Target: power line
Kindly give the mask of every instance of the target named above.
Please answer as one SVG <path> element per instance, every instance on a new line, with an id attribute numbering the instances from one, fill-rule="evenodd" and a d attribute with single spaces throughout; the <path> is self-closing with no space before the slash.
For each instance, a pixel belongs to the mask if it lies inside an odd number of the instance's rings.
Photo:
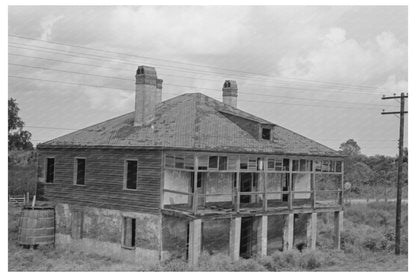
<path id="1" fill-rule="evenodd" d="M 107 59 L 107 61 L 115 62 L 120 63 L 132 65 L 136 66 L 136 63 L 127 62 L 117 58 L 118 59 L 111 58 L 104 56 L 95 55 L 102 58 L 96 58 L 84 57 L 78 56 L 80 55 L 67 54 L 68 51 L 63 51 L 66 53 L 59 53 L 55 52 L 60 50 L 51 51 L 34 49 L 23 47 L 10 46 L 19 49 L 26 49 L 36 51 L 56 54 L 86 59 L 90 59 L 94 60 L 103 61 L 102 59 Z M 316 86 L 316 89 L 307 88 L 303 88 L 287 86 L 272 86 L 276 88 L 281 88 L 295 90 L 300 90 L 304 92 L 307 91 L 313 91 L 326 92 L 337 93 L 334 88 L 328 87 L 320 87 Z M 379 93 L 369 92 L 353 92 L 351 91 L 345 92 L 346 87 L 340 87 L 344 91 L 338 92 L 343 94 L 347 93 L 352 94 L 362 94 L 375 95 L 379 95 Z M 168 66 L 160 65 L 156 65 L 160 68 L 168 68 L 172 68 L 176 71 L 188 73 L 195 73 L 195 71 L 185 70 L 177 70 L 177 67 Z M 214 72 L 207 72 L 209 73 L 204 75 L 224 76 L 224 73 L 219 74 Z M 242 78 L 248 78 L 245 76 L 233 75 Z M 91 54 L 81 53 L 81 54 L 85 56 L 89 56 Z M 261 85 L 263 87 L 271 87 L 267 86 Z M 170 75 L 176 77 L 178 75 Z M 286 80 L 284 83 L 288 83 Z M 80 52 L 76 52 L 74 53 L 78 53 Z M 329 91 L 322 91 L 327 90 Z M 266 80 L 261 80 L 264 81 Z"/>
<path id="2" fill-rule="evenodd" d="M 260 87 L 269 88 L 285 89 L 290 90 L 295 90 L 300 91 L 297 93 L 316 92 L 344 94 L 346 93 L 353 94 L 366 94 L 373 95 L 373 93 L 357 92 L 353 92 L 351 91 L 345 92 L 345 89 L 342 89 L 342 91 L 334 90 L 334 88 L 323 86 L 319 87 L 315 85 L 315 89 L 308 87 L 307 88 L 288 86 L 276 86 L 278 85 L 267 86 L 260 84 L 246 84 L 249 86 L 256 86 L 256 88 Z M 85 63 L 73 62 L 62 60 L 43 58 L 12 53 L 8 53 L 11 55 L 30 58 L 34 59 L 38 59 L 52 61 L 57 62 L 74 64 L 102 68 L 115 69 L 119 71 L 130 72 L 124 69 L 125 68 L 120 68 L 87 64 Z M 195 77 L 192 77 L 180 75 L 175 75 L 163 73 L 164 76 L 171 76 L 176 78 L 195 79 Z M 198 80 L 218 81 L 218 79 L 214 79 L 202 78 L 198 76 Z M 71 56 L 86 59 L 90 59 L 85 57 L 80 57 L 76 55 L 69 55 Z M 36 49 L 32 49 L 28 48 L 18 47 L 19 48 L 27 49 L 36 51 Z M 62 55 L 66 55 L 68 54 L 62 53 L 57 53 Z M 133 65 L 137 65 L 134 63 L 126 63 Z M 117 62 L 121 62 L 118 59 Z M 282 83 L 288 83 L 287 81 Z M 181 86 L 180 84 L 175 86 Z M 96 60 L 102 60 L 98 59 L 93 59 Z M 217 89 L 214 90 L 217 91 Z"/>
<path id="3" fill-rule="evenodd" d="M 367 105 L 372 106 L 385 106 L 387 105 L 371 104 L 373 103 L 355 102 L 341 101 L 322 99 L 309 98 L 293 97 L 277 95 L 264 94 L 258 93 L 251 93 L 243 92 L 239 91 L 240 94 L 255 95 L 271 97 L 278 98 L 283 98 L 299 100 L 317 101 L 322 102 L 329 102 L 349 104 Z M 64 70 L 50 68 L 37 66 L 25 65 L 21 64 L 9 63 L 9 65 L 24 67 L 34 68 L 38 69 L 68 73 L 82 75 L 98 77 L 108 78 L 127 81 L 133 81 L 132 79 L 117 77 L 106 75 L 93 74 L 89 73 Z M 219 89 L 210 88 L 206 88 L 191 86 L 181 85 L 177 84 L 165 83 L 164 85 L 170 86 L 183 87 L 208 90 L 217 91 Z M 388 105 L 394 107 L 396 106 Z"/>
<path id="4" fill-rule="evenodd" d="M 158 58 L 142 56 L 133 54 L 107 50 L 71 44 L 38 39 L 18 35 L 14 34 L 10 34 L 9 36 L 18 38 L 23 39 L 44 42 L 50 44 L 54 44 L 67 46 L 90 50 L 127 56 L 139 58 L 144 59 L 156 60 L 171 63 L 188 65 L 209 68 L 218 69 L 226 71 L 234 72 L 252 75 L 257 76 L 263 76 L 269 79 L 272 78 L 283 78 L 267 74 L 261 73 L 257 73 L 232 69 L 213 66 L 207 65 L 184 62 Z M 321 83 L 343 86 L 348 87 L 357 87 L 368 88 L 379 89 L 379 87 L 359 85 L 341 84 L 343 83 L 324 81 L 310 80 L 298 78 L 294 78 L 286 77 L 286 79 L 302 81 L 304 82 Z"/>
<path id="5" fill-rule="evenodd" d="M 11 78 L 16 78 L 37 81 L 42 81 L 47 82 L 58 83 L 67 85 L 80 86 L 109 89 L 123 91 L 132 92 L 131 89 L 128 89 L 112 87 L 96 85 L 77 83 L 60 81 L 43 79 L 28 77 L 12 75 L 7 76 Z M 249 100 L 239 99 L 239 101 L 246 102 L 256 103 L 273 104 L 288 105 L 301 106 L 318 107 L 322 108 L 341 109 L 362 109 L 362 107 L 353 107 L 331 106 L 320 105 L 304 104 L 297 103 L 277 102 L 267 101 Z M 177 96 L 181 94 L 177 94 L 169 93 L 165 92 L 164 94 L 171 94 Z M 377 108 L 373 108 L 369 107 L 366 109 L 379 109 Z"/>
<path id="6" fill-rule="evenodd" d="M 9 53 L 9 55 L 11 55 L 30 58 L 37 59 L 52 61 L 66 63 L 82 65 L 93 67 L 101 68 L 105 68 L 117 70 L 119 71 L 130 72 L 122 68 L 111 67 L 105 66 L 101 66 L 88 64 L 76 62 L 72 62 L 68 61 L 52 59 L 36 57 L 24 55 L 17 54 L 13 53 Z M 292 90 L 299 90 L 302 92 L 315 91 L 327 93 L 328 92 L 340 94 L 346 94 L 342 91 L 333 91 L 335 90 L 327 91 L 322 91 L 325 89 L 321 89 L 313 90 L 309 88 L 286 87 L 284 86 L 273 86 L 276 88 L 280 88 Z M 218 89 L 206 88 L 194 87 L 175 84 L 169 84 L 171 85 L 181 87 L 185 87 L 205 89 L 211 90 L 218 91 Z M 192 79 L 194 80 L 195 78 L 186 77 L 184 76 L 172 75 L 164 74 L 164 75 L 176 77 Z M 351 92 L 348 93 L 353 94 L 366 94 L 364 93 L 357 93 L 349 91 Z M 380 106 L 380 105 L 368 103 L 367 104 Z M 346 101 L 335 101 L 338 102 L 342 102 L 344 103 Z M 313 98 L 309 98 L 308 100 L 314 100 Z M 270 94 L 269 94 L 265 94 L 263 95 L 270 96 Z M 269 88 L 271 87 L 265 86 L 261 86 L 264 87 Z M 109 76 L 104 76 L 107 77 L 111 77 Z M 254 94 L 252 93 L 247 93 L 250 94 Z"/>

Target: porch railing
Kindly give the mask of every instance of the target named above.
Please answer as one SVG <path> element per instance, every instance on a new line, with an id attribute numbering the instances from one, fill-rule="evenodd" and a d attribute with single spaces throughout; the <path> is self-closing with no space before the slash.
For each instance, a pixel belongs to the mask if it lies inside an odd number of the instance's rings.
<path id="1" fill-rule="evenodd" d="M 178 210 L 188 211 L 194 214 L 212 208 L 238 213 L 242 210 L 252 210 L 269 211 L 275 209 L 286 209 L 291 210 L 299 208 L 307 208 L 314 209 L 324 207 L 331 207 L 338 206 L 343 204 L 343 192 L 341 189 L 335 190 L 315 190 L 293 191 L 267 191 L 239 192 L 235 191 L 232 193 L 203 193 L 205 194 L 164 189 L 163 207 Z M 178 202 L 169 203 L 169 195 L 177 195 Z M 216 201 L 207 201 L 207 199 L 217 197 Z M 243 196 L 250 197 L 243 202 L 241 201 Z M 221 202 L 218 198 L 223 198 Z"/>

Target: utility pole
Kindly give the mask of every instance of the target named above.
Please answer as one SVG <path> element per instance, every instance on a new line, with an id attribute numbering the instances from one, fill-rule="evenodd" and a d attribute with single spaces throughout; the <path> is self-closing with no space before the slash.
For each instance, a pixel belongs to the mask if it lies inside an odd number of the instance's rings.
<path id="1" fill-rule="evenodd" d="M 398 255 L 400 254 L 400 236 L 401 214 L 401 205 L 402 183 L 402 175 L 403 153 L 403 148 L 404 126 L 404 115 L 408 113 L 407 111 L 404 111 L 405 103 L 405 99 L 409 97 L 402 92 L 400 96 L 393 95 L 389 97 L 383 96 L 382 99 L 383 100 L 400 98 L 400 111 L 390 112 L 386 112 L 385 113 L 383 109 L 382 115 L 391 114 L 400 114 L 400 122 L 399 145 L 399 150 L 398 167 L 397 190 L 396 213 L 396 223 L 395 246 L 395 254 Z"/>

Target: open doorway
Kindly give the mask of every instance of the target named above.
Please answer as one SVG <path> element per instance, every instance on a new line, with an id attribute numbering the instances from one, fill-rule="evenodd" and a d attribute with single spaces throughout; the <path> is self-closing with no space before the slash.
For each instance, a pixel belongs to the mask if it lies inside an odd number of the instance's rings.
<path id="1" fill-rule="evenodd" d="M 254 231 L 254 217 L 242 217 L 241 222 L 241 228 L 240 249 L 240 256 L 244 258 L 249 258 L 251 257 L 253 253 L 252 254 L 253 242 L 253 238 L 255 238 Z"/>
<path id="2" fill-rule="evenodd" d="M 250 192 L 257 191 L 258 174 L 256 173 L 240 173 L 240 192 Z M 256 202 L 256 196 L 254 195 L 241 195 L 240 198 L 240 203 L 252 203 Z"/>

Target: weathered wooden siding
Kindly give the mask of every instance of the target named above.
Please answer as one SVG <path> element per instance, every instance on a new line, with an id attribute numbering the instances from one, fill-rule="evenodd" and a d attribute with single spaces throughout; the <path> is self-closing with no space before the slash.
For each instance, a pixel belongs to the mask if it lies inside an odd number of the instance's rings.
<path id="1" fill-rule="evenodd" d="M 46 200 L 79 205 L 128 211 L 146 212 L 155 214 L 160 212 L 161 161 L 162 157 L 161 151 L 157 151 L 106 149 L 38 149 L 38 188 L 39 194 L 42 194 Z M 128 190 L 123 190 L 124 164 L 125 159 L 138 159 L 138 185 L 136 191 Z M 85 185 L 74 185 L 74 161 L 76 157 L 81 157 L 86 158 L 86 164 Z M 55 175 L 53 184 L 45 184 L 45 161 L 46 157 L 55 157 Z"/>

